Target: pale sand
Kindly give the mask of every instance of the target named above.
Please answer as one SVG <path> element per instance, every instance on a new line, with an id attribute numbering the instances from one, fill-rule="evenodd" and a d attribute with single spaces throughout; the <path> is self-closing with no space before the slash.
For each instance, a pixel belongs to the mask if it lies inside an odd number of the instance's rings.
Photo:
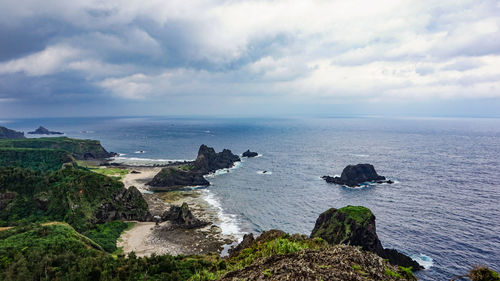
<path id="1" fill-rule="evenodd" d="M 131 186 L 135 186 L 139 191 L 144 192 L 150 190 L 146 183 L 153 179 L 154 176 L 159 173 L 162 168 L 160 167 L 131 167 L 127 168 L 130 172 L 121 179 L 127 189 Z M 140 173 L 131 173 L 132 171 L 136 171 Z"/>

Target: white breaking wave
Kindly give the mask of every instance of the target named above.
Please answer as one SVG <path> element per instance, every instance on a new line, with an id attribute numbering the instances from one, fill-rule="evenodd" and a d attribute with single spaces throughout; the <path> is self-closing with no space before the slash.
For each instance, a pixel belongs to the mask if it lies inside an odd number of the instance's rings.
<path id="1" fill-rule="evenodd" d="M 134 153 L 138 154 L 142 154 L 147 152 L 144 150 L 138 150 L 140 151 L 135 151 Z"/>
<path id="2" fill-rule="evenodd" d="M 217 223 L 220 228 L 223 235 L 233 236 L 240 241 L 243 235 L 239 226 L 238 220 L 237 216 L 233 214 L 229 214 L 225 213 L 220 203 L 214 195 L 207 189 L 203 189 L 203 199 L 216 210 L 217 214 L 218 221 Z"/>
<path id="3" fill-rule="evenodd" d="M 418 255 L 413 255 L 410 257 L 414 260 L 425 269 L 428 269 L 432 267 L 433 265 L 433 259 L 430 257 L 421 253 Z"/>
<path id="4" fill-rule="evenodd" d="M 233 166 L 229 168 L 225 168 L 217 170 L 215 172 L 208 174 L 203 177 L 207 178 L 213 178 L 216 176 L 229 173 L 234 170 L 239 168 L 241 166 L 242 162 L 243 161 L 237 161 L 239 162 L 234 162 Z"/>

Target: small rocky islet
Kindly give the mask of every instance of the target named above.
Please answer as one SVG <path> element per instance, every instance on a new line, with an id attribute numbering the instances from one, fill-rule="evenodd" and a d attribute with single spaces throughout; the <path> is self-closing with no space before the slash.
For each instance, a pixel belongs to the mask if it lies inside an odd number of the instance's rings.
<path id="1" fill-rule="evenodd" d="M 28 132 L 28 134 L 45 135 L 62 135 L 65 133 L 55 131 L 51 131 L 42 126 L 38 126 L 40 127 L 35 130 L 35 131 Z"/>
<path id="2" fill-rule="evenodd" d="M 257 152 L 253 152 L 248 149 L 248 150 L 243 153 L 242 156 L 243 157 L 251 158 L 256 157 L 259 155 Z"/>
<path id="3" fill-rule="evenodd" d="M 391 180 L 387 180 L 386 177 L 377 174 L 373 165 L 369 164 L 359 164 L 355 165 L 349 165 L 344 168 L 340 177 L 325 176 L 321 177 L 327 182 L 352 187 L 358 187 L 362 184 L 367 183 L 379 183 L 377 184 L 386 183 L 390 184 L 395 183 Z"/>
<path id="4" fill-rule="evenodd" d="M 203 177 L 206 175 L 214 172 L 220 169 L 224 169 L 231 168 L 235 162 L 242 161 L 239 157 L 231 152 L 231 150 L 225 149 L 221 152 L 216 153 L 214 149 L 203 144 L 200 146 L 196 160 L 192 162 L 188 162 L 181 165 L 163 168 L 148 184 L 152 191 L 168 191 L 178 189 L 187 186 L 207 186 L 211 184 Z"/>

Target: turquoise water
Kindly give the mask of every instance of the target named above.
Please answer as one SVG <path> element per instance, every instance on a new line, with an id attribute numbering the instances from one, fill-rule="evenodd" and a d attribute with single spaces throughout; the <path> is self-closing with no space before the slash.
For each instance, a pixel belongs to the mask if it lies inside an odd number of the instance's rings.
<path id="1" fill-rule="evenodd" d="M 219 209 L 224 222 L 223 227 L 228 232 L 257 232 L 277 227 L 288 232 L 310 234 L 318 215 L 330 207 L 338 208 L 349 204 L 369 207 L 377 217 L 377 231 L 384 247 L 394 248 L 414 257 L 429 268 L 418 273 L 420 280 L 445 280 L 464 273 L 474 264 L 484 264 L 500 271 L 500 183 L 500 119 L 393 119 L 371 118 L 276 119 L 208 119 L 171 118 L 84 118 L 35 120 L 31 119 L 7 120 L 0 124 L 17 130 L 30 131 L 42 125 L 51 130 L 62 131 L 72 137 L 98 139 L 108 150 L 124 154 L 123 158 L 156 159 L 194 159 L 201 143 L 213 146 L 217 151 L 228 148 L 238 155 L 248 149 L 262 153 L 261 157 L 244 160 L 237 168 L 209 179 L 212 185 L 205 190 L 207 200 Z M 394 185 L 378 185 L 355 189 L 325 183 L 319 176 L 339 174 L 347 164 L 370 163 L 374 165 L 378 173 L 396 181 Z"/>

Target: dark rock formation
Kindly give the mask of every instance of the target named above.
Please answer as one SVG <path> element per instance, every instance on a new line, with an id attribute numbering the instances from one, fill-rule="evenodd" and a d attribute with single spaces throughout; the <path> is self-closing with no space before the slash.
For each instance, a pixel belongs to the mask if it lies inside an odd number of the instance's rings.
<path id="1" fill-rule="evenodd" d="M 362 183 L 368 182 L 387 183 L 394 183 L 390 180 L 388 180 L 383 176 L 378 175 L 374 168 L 374 166 L 370 164 L 359 164 L 355 165 L 349 165 L 345 167 L 340 177 L 323 176 L 322 178 L 328 182 L 328 183 L 332 183 L 354 187 L 358 186 Z"/>
<path id="2" fill-rule="evenodd" d="M 0 139 L 14 139 L 25 138 L 24 133 L 9 129 L 5 127 L 0 126 Z"/>
<path id="3" fill-rule="evenodd" d="M 392 249 L 384 249 L 380 241 L 376 232 L 375 221 L 375 217 L 369 209 L 361 206 L 349 206 L 339 209 L 332 208 L 319 215 L 314 228 L 311 234 L 311 238 L 316 237 L 320 237 L 332 245 L 341 244 L 361 246 L 363 250 L 373 252 L 385 259 L 388 259 L 391 264 L 407 267 L 411 266 L 415 271 L 422 268 L 419 264 L 407 256 Z"/>
<path id="4" fill-rule="evenodd" d="M 229 258 L 232 258 L 238 256 L 240 252 L 244 249 L 251 247 L 255 240 L 253 234 L 251 233 L 247 234 L 245 234 L 242 241 L 237 245 L 232 247 L 228 250 L 229 256 Z"/>
<path id="5" fill-rule="evenodd" d="M 193 162 L 177 167 L 169 167 L 163 168 L 150 182 L 146 183 L 153 188 L 150 189 L 157 191 L 166 191 L 186 186 L 205 186 L 211 184 L 202 176 L 214 172 L 219 169 L 229 168 L 233 166 L 235 162 L 240 161 L 240 158 L 229 150 L 225 149 L 222 152 L 216 153 L 214 149 L 205 145 L 201 145 L 198 154 L 197 159 Z"/>
<path id="6" fill-rule="evenodd" d="M 256 152 L 252 152 L 249 150 L 245 151 L 242 155 L 244 157 L 250 158 L 258 156 L 258 153 Z"/>
<path id="7" fill-rule="evenodd" d="M 169 210 L 165 212 L 161 217 L 162 220 L 167 221 L 171 221 L 174 227 L 190 229 L 195 228 L 202 227 L 207 225 L 210 223 L 199 220 L 195 217 L 190 210 L 187 203 L 183 203 L 182 206 L 171 206 Z"/>
<path id="8" fill-rule="evenodd" d="M 240 158 L 236 155 L 234 155 L 229 149 L 224 149 L 222 152 L 216 153 L 214 149 L 203 144 L 199 149 L 197 158 L 194 163 L 195 169 L 203 174 L 208 174 L 220 169 L 229 168 L 233 166 L 235 162 L 240 161 Z"/>
<path id="9" fill-rule="evenodd" d="M 163 169 L 147 184 L 153 187 L 155 191 L 164 191 L 173 190 L 187 186 L 207 186 L 210 184 L 203 176 L 202 172 L 190 171 L 186 171 L 173 167 L 168 167 Z"/>
<path id="10" fill-rule="evenodd" d="M 147 204 L 143 198 L 139 190 L 133 186 L 132 186 L 127 189 L 121 189 L 113 196 L 111 201 L 105 202 L 101 204 L 94 214 L 95 218 L 94 223 L 102 223 L 117 220 L 128 220 L 149 221 L 153 221 L 152 215 L 149 213 Z"/>
<path id="11" fill-rule="evenodd" d="M 30 132 L 27 133 L 30 134 L 47 135 L 61 135 L 64 133 L 54 131 L 50 131 L 42 126 L 39 127 L 39 128 L 34 131 Z"/>

